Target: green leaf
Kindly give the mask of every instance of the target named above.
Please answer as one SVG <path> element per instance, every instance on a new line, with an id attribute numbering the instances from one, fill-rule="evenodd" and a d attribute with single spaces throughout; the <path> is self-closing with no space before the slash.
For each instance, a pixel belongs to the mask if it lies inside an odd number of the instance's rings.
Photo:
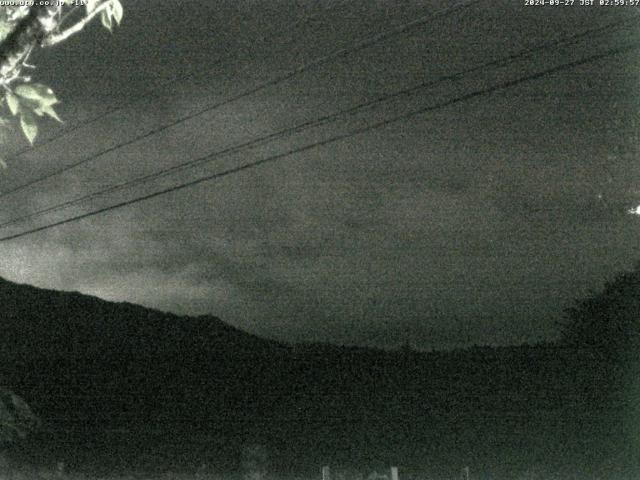
<path id="1" fill-rule="evenodd" d="M 120 1 L 121 0 L 112 0 L 112 4 L 111 11 L 113 19 L 117 22 L 118 26 L 120 24 L 123 17 L 123 7 Z"/>
<path id="2" fill-rule="evenodd" d="M 57 121 L 61 123 L 63 123 L 63 122 L 59 117 L 55 111 L 52 106 L 48 105 L 42 108 L 41 111 L 45 114 Z"/>
<path id="3" fill-rule="evenodd" d="M 25 84 L 22 84 L 15 88 L 14 90 L 17 95 L 23 98 L 34 101 L 41 105 L 52 105 L 58 102 L 58 100 L 50 87 L 41 84 L 33 83 L 29 83 Z"/>
<path id="4" fill-rule="evenodd" d="M 8 107 L 12 114 L 12 115 L 16 115 L 20 109 L 19 100 L 13 93 L 9 92 L 7 92 L 6 97 Z"/>
<path id="5" fill-rule="evenodd" d="M 24 134 L 28 141 L 32 144 L 38 132 L 38 128 L 34 117 L 28 111 L 22 111 L 20 117 L 20 124 Z"/>
<path id="6" fill-rule="evenodd" d="M 104 10 L 100 13 L 101 17 L 101 21 L 102 25 L 110 31 L 112 31 L 112 19 L 111 14 L 108 10 L 110 9 L 108 7 L 107 10 Z"/>
<path id="7" fill-rule="evenodd" d="M 12 25 L 10 22 L 6 21 L 0 21 L 0 41 L 4 40 L 12 31 Z"/>

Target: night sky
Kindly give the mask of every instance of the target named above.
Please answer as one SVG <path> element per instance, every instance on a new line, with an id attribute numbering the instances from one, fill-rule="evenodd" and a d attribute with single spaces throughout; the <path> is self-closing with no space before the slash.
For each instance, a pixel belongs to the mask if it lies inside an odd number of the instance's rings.
<path id="1" fill-rule="evenodd" d="M 640 203 L 640 165 L 637 158 L 640 50 L 636 50 L 478 97 L 216 180 L 63 226 L 0 244 L 0 275 L 13 281 L 62 290 L 76 290 L 111 300 L 131 302 L 178 313 L 211 314 L 250 332 L 290 341 L 317 341 L 395 347 L 409 340 L 416 348 L 445 348 L 473 344 L 509 344 L 554 339 L 563 309 L 639 259 L 640 217 L 628 212 Z M 232 96 L 356 42 L 451 6 L 452 1 L 365 1 L 169 0 L 154 2 L 124 1 L 125 19 L 112 35 L 97 23 L 78 36 L 33 58 L 35 79 L 52 87 L 62 101 L 59 110 L 67 125 L 44 124 L 38 142 L 121 104 L 132 105 L 9 161 L 0 179 L 0 193 Z M 314 68 L 283 82 L 206 113 L 19 192 L 1 197 L 0 223 L 353 105 L 566 36 L 636 18 L 640 26 L 640 7 L 529 7 L 521 0 L 483 1 Z M 573 44 L 550 48 L 501 68 L 488 69 L 382 104 L 328 125 L 278 139 L 132 190 L 121 191 L 2 230 L 2 235 L 16 233 L 356 129 L 364 125 L 640 40 L 637 26 L 606 28 Z M 27 142 L 17 136 L 8 139 L 8 152 L 24 149 Z"/>

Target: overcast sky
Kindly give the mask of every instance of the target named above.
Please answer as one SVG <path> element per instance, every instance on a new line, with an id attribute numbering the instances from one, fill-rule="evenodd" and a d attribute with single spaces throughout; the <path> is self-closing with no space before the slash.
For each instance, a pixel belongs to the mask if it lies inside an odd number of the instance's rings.
<path id="1" fill-rule="evenodd" d="M 482 96 L 255 168 L 87 219 L 0 244 L 0 275 L 10 280 L 60 290 L 74 290 L 112 300 L 127 301 L 178 313 L 211 314 L 248 331 L 284 340 L 321 341 L 394 347 L 408 340 L 419 348 L 444 348 L 469 344 L 510 344 L 554 338 L 563 309 L 639 259 L 640 217 L 625 212 L 640 202 L 640 166 L 637 155 L 640 51 L 633 51 Z M 333 51 L 451 6 L 451 1 L 324 1 L 153 1 L 124 1 L 125 19 L 112 35 L 97 24 L 64 44 L 37 55 L 35 79 L 51 86 L 61 99 L 60 113 L 70 127 L 123 103 L 131 105 L 10 161 L 0 180 L 0 193 L 232 96 Z M 2 199 L 1 222 L 423 82 L 559 38 L 639 16 L 632 7 L 525 7 L 521 0 L 485 1 L 309 70 L 288 80 L 211 111 Z M 591 35 L 578 43 L 551 48 L 502 68 L 481 71 L 388 103 L 325 126 L 286 137 L 136 189 L 119 192 L 3 230 L 2 234 L 15 233 L 336 135 L 364 125 L 639 40 L 637 26 Z M 41 140 L 60 133 L 53 123 L 42 126 Z M 26 147 L 22 140 L 9 139 L 10 151 Z"/>

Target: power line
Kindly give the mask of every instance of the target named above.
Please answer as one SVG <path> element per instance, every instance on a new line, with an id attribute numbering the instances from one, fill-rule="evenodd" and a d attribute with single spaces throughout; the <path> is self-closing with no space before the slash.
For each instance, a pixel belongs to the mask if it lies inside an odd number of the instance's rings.
<path id="1" fill-rule="evenodd" d="M 521 83 L 542 78 L 552 75 L 558 72 L 570 69 L 609 57 L 640 49 L 640 43 L 634 43 L 598 54 L 521 77 L 517 79 L 506 81 L 490 87 L 472 92 L 458 97 L 387 119 L 338 135 L 261 159 L 166 188 L 158 191 L 114 204 L 59 221 L 48 224 L 19 233 L 1 237 L 0 241 L 8 241 L 94 216 L 106 212 L 180 190 L 208 181 L 214 180 L 247 170 L 300 153 L 333 143 L 345 140 L 352 137 L 433 111 L 512 87 Z"/>
<path id="2" fill-rule="evenodd" d="M 447 81 L 457 80 L 470 74 L 484 69 L 504 66 L 518 59 L 543 50 L 562 44 L 573 44 L 586 37 L 590 37 L 607 31 L 614 30 L 627 24 L 635 24 L 636 22 L 625 20 L 594 28 L 569 36 L 563 36 L 555 40 L 521 50 L 513 54 L 472 67 L 400 90 L 392 93 L 386 94 L 371 100 L 295 126 L 286 128 L 261 137 L 214 152 L 202 157 L 176 165 L 94 192 L 0 223 L 0 228 L 2 228 L 41 216 L 48 213 L 65 209 L 100 196 L 130 188 L 190 168 L 214 161 L 220 157 L 256 146 L 294 133 L 298 133 L 308 129 L 333 122 L 346 115 L 351 115 L 380 103 L 411 94 Z"/>
<path id="3" fill-rule="evenodd" d="M 143 94 L 134 100 L 120 103 L 95 116 L 76 123 L 41 141 L 33 145 L 24 148 L 13 153 L 8 160 L 11 160 L 28 152 L 32 152 L 67 135 L 103 119 L 116 112 L 128 109 L 143 100 L 161 96 L 157 91 L 151 91 Z M 259 37 L 256 41 L 264 43 L 270 37 L 277 37 L 276 33 L 289 33 L 291 29 L 304 24 L 315 18 L 347 3 L 349 0 L 344 0 L 329 6 L 318 13 L 307 15 L 292 22 L 283 29 L 281 27 L 276 29 L 270 34 L 266 34 Z M 229 52 L 217 60 L 201 74 L 204 74 L 216 71 L 217 67 L 230 58 L 235 58 L 235 54 Z M 159 88 L 166 88 L 172 85 L 183 81 L 182 78 L 177 79 L 173 78 L 160 85 Z M 281 46 L 286 46 L 296 40 L 292 38 Z M 4 191 L 0 195 L 5 195 Z M 5 192 L 8 194 L 13 192 Z"/>
<path id="4" fill-rule="evenodd" d="M 0 198 L 17 192 L 48 179 L 60 175 L 80 166 L 88 163 L 102 156 L 150 137 L 192 119 L 286 81 L 308 70 L 361 50 L 392 37 L 396 36 L 441 17 L 446 16 L 457 11 L 471 6 L 483 0 L 464 0 L 455 5 L 404 24 L 396 28 L 358 41 L 354 45 L 337 50 L 294 69 L 282 75 L 278 76 L 226 99 L 219 101 L 195 111 L 126 141 L 104 149 L 90 156 L 13 188 L 0 193 Z"/>

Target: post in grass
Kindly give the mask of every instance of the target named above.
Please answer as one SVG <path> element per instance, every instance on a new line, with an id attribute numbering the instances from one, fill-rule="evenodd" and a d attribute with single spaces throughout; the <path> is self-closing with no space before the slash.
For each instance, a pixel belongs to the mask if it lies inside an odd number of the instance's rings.
<path id="1" fill-rule="evenodd" d="M 391 474 L 390 475 L 390 480 L 399 480 L 398 467 L 392 466 L 390 469 Z"/>
<path id="2" fill-rule="evenodd" d="M 461 480 L 470 480 L 470 468 L 469 466 L 465 466 L 462 470 Z"/>

